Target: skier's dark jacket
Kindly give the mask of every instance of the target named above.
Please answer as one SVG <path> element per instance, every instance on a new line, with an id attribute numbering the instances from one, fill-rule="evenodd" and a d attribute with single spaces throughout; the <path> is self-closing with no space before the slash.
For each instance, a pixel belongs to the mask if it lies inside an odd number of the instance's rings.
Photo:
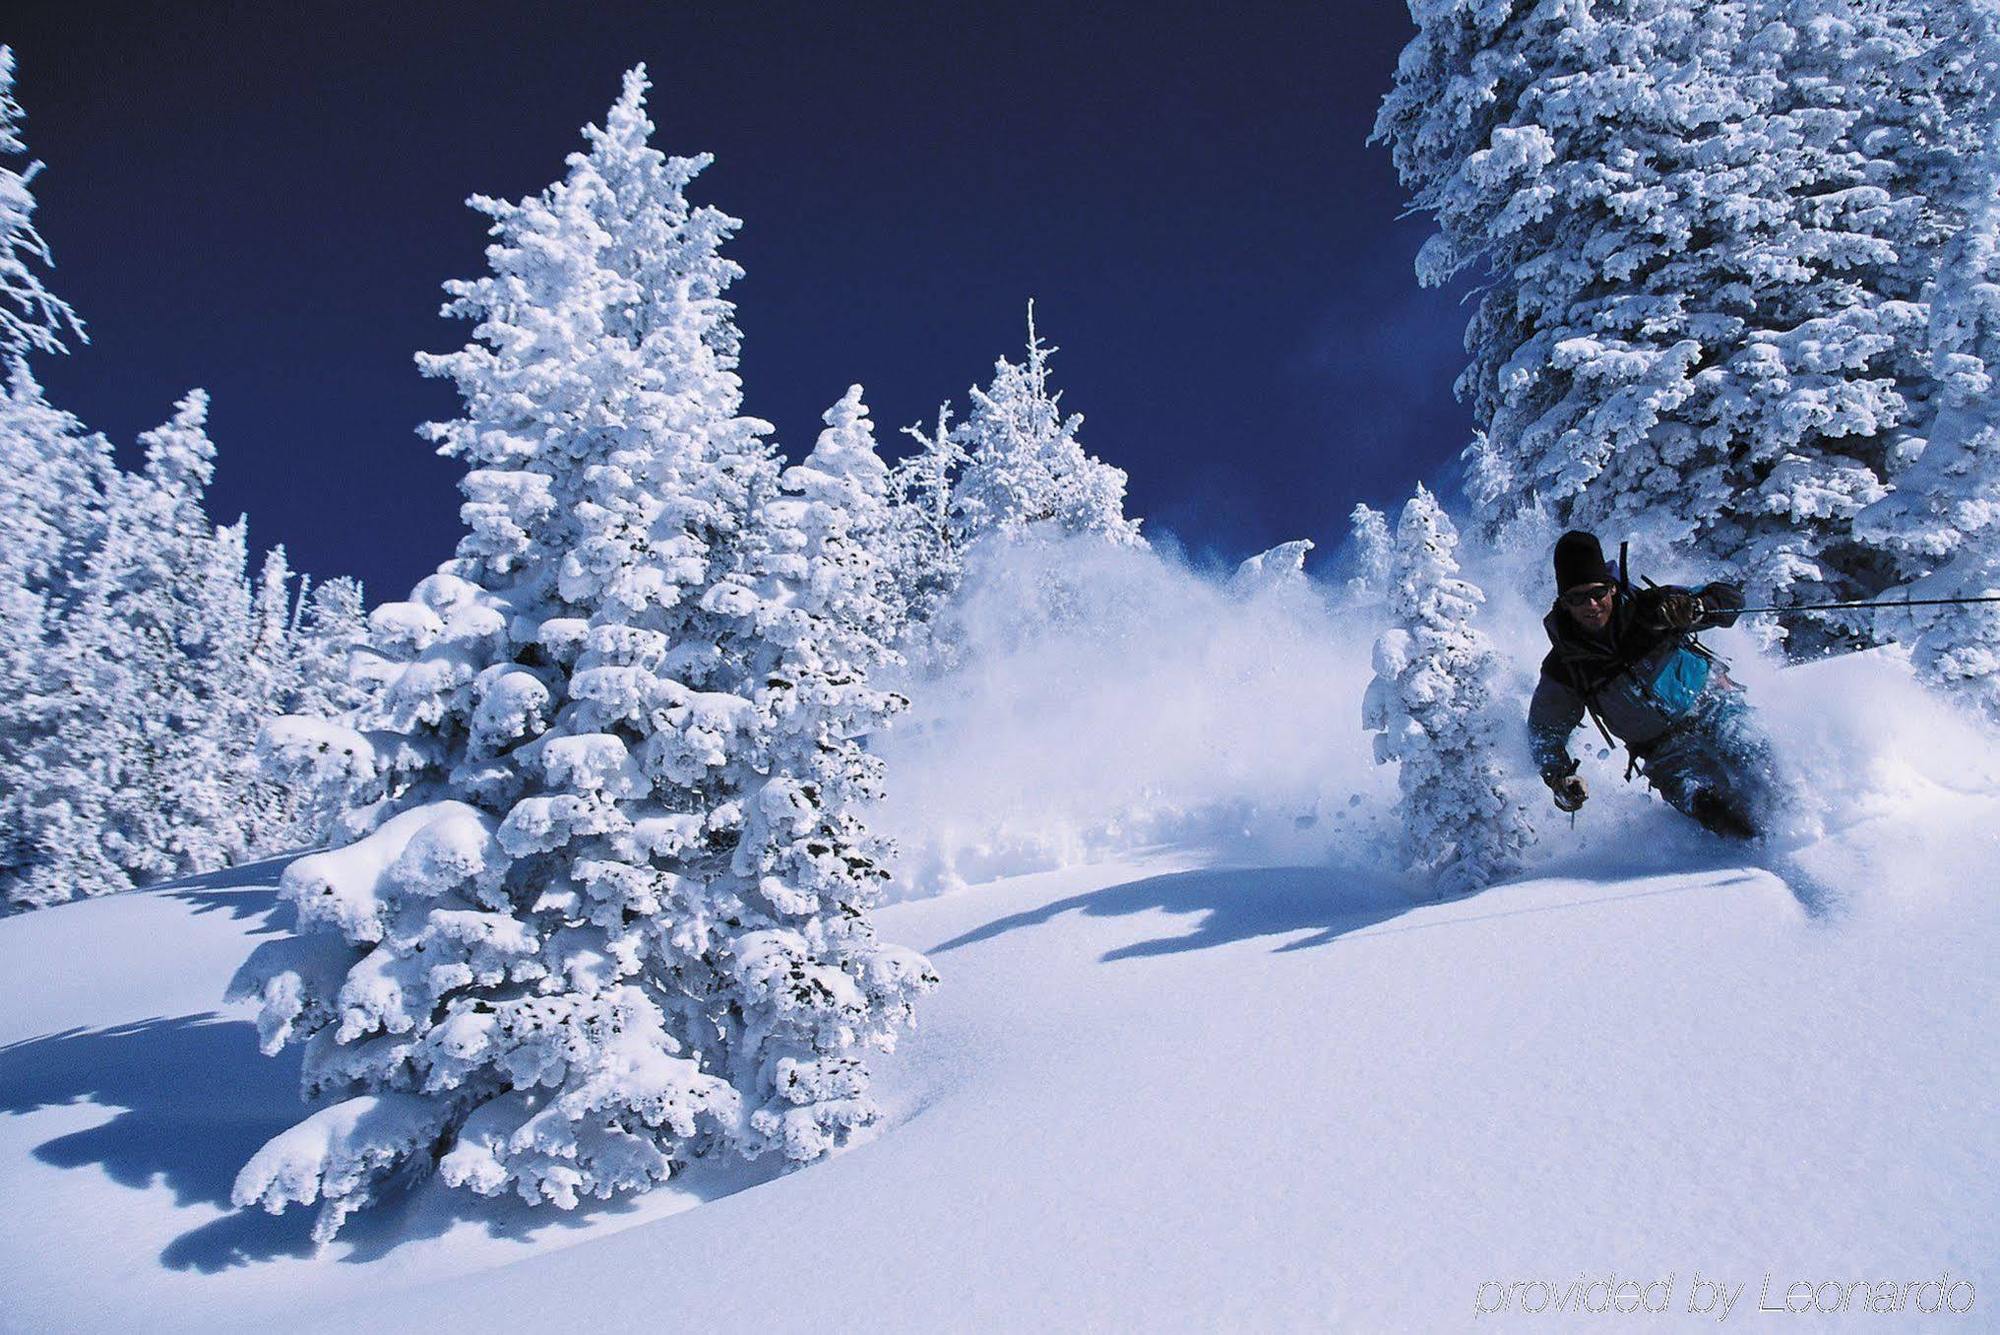
<path id="1" fill-rule="evenodd" d="M 1611 620 L 1602 637 L 1591 635 L 1557 603 L 1543 620 L 1552 645 L 1543 663 L 1528 715 L 1532 758 L 1544 775 L 1569 773 L 1574 766 L 1567 749 L 1568 736 L 1582 723 L 1588 705 L 1610 733 L 1641 754 L 1688 715 L 1711 687 L 1712 661 L 1689 645 L 1694 631 L 1733 625 L 1744 598 L 1736 585 L 1713 583 L 1694 590 L 1673 586 L 1619 589 Z M 1665 595 L 1693 592 L 1710 610 L 1690 631 L 1662 630 L 1653 625 L 1655 609 Z"/>

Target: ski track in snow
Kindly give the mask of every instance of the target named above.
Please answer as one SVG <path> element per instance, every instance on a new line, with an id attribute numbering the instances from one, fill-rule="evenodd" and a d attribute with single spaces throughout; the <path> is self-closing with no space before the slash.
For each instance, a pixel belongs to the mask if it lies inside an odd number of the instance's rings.
<path id="1" fill-rule="evenodd" d="M 218 1003 L 229 975 L 258 938 L 285 927 L 268 866 L 0 921 L 0 1198 L 0 1329 L 28 1331 L 228 1328 L 481 1330 L 528 1320 L 545 1328 L 1202 1328 L 1436 1330 L 1469 1327 L 1479 1284 L 1543 1278 L 1703 1276 L 1760 1281 L 1963 1276 L 1977 1284 L 1981 1312 L 2000 1299 L 1999 1130 L 1989 1111 L 2000 1055 L 1990 964 L 2000 943 L 1992 798 L 1948 793 L 1786 856 L 1848 897 L 1815 917 L 1781 878 L 1710 843 L 1570 856 L 1523 880 L 1445 904 L 1413 904 L 1398 883 L 1336 867 L 1211 867 L 1164 860 L 1033 874 L 883 911 L 884 937 L 928 950 L 947 980 L 900 1051 L 878 1061 L 888 1123 L 859 1146 L 800 1173 L 702 1166 L 673 1189 L 564 1215 L 426 1186 L 356 1222 L 324 1256 L 310 1255 L 307 1211 L 274 1218 L 227 1207 L 233 1173 L 266 1136 L 295 1120 L 296 1056 L 260 1058 L 246 1012 Z"/>

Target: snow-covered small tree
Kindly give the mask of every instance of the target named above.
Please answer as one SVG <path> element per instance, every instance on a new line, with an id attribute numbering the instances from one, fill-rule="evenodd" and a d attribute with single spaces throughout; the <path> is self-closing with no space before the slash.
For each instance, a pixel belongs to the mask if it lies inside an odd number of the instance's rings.
<path id="1" fill-rule="evenodd" d="M 356 654 L 367 644 L 368 632 L 362 589 L 357 581 L 343 576 L 304 588 L 295 602 L 289 636 L 295 690 L 284 711 L 264 720 L 253 751 L 262 776 L 286 794 L 291 846 L 314 847 L 335 837 L 342 817 L 356 807 L 365 808 L 383 795 L 371 743 L 348 724 L 366 709 L 383 683 L 380 675 L 356 670 Z M 381 657 L 370 655 L 371 666 L 384 666 Z"/>
<path id="2" fill-rule="evenodd" d="M 0 44 L 0 358 L 11 360 L 25 351 L 62 352 L 66 335 L 87 342 L 82 323 L 68 304 L 47 290 L 36 269 L 53 267 L 48 246 L 32 224 L 36 203 L 30 187 L 42 164 L 34 161 L 18 172 L 4 160 L 27 153 L 21 133 L 24 112 L 13 96 L 16 63 L 12 49 Z"/>
<path id="3" fill-rule="evenodd" d="M 1488 528 L 1539 502 L 1559 527 L 1584 527 L 1673 547 L 1700 565 L 1737 567 L 1757 602 L 1864 597 L 1895 581 L 1894 555 L 1855 530 L 1855 515 L 1884 496 L 1917 451 L 1931 391 L 1924 304 L 1941 246 L 1963 221 L 1952 184 L 1976 145 L 1966 110 L 1993 75 L 1963 38 L 1964 8 L 1901 0 L 1624 0 L 1568 5 L 1525 0 L 1413 0 L 1417 27 L 1376 123 L 1403 180 L 1438 228 L 1417 257 L 1420 281 L 1438 285 L 1473 266 L 1486 280 L 1466 336 L 1471 362 L 1458 384 L 1482 430 L 1468 454 L 1470 491 Z M 1794 624 L 1798 652 L 1871 638 L 1874 623 L 1831 616 Z"/>
<path id="4" fill-rule="evenodd" d="M 881 648 L 857 648 L 848 656 L 879 663 L 900 635 L 906 615 L 894 561 L 896 539 L 889 468 L 880 458 L 861 385 L 855 385 L 822 416 L 825 426 L 808 457 L 783 473 L 782 487 L 797 502 L 784 510 L 801 549 L 798 554 L 816 583 L 806 591 L 817 611 Z"/>
<path id="5" fill-rule="evenodd" d="M 265 1047 L 303 1041 L 310 1117 L 260 1150 L 237 1178 L 235 1200 L 272 1209 L 318 1201 L 322 1240 L 396 1175 L 436 1170 L 448 1185 L 562 1205 L 657 1184 L 693 1155 L 728 1147 L 816 1154 L 867 1115 L 858 1050 L 888 1041 L 927 975 L 921 960 L 874 942 L 864 889 L 880 877 L 856 813 L 867 771 L 847 768 L 870 705 L 863 668 L 822 647 L 809 532 L 776 523 L 780 468 L 762 422 L 742 415 L 734 309 L 722 294 L 741 271 L 719 251 L 737 222 L 683 193 L 708 158 L 668 158 L 651 147 L 640 68 L 559 182 L 517 204 L 474 199 L 492 219 L 491 276 L 451 284 L 447 313 L 476 320 L 473 343 L 420 364 L 457 382 L 465 411 L 429 434 L 468 466 L 459 553 L 403 601 L 375 608 L 354 671 L 381 688 L 328 743 L 346 750 L 369 806 L 345 822 L 361 838 L 295 863 L 283 882 L 305 934 L 262 952 L 238 981 L 261 997 Z"/>
<path id="6" fill-rule="evenodd" d="M 1392 540 L 1385 513 L 1358 502 L 1350 513 L 1351 541 L 1354 553 L 1354 573 L 1346 587 L 1349 599 L 1360 605 L 1380 604 L 1387 596 L 1390 582 Z"/>
<path id="7" fill-rule="evenodd" d="M 968 458 L 954 490 L 953 503 L 961 543 L 972 543 L 992 533 L 1014 539 L 1040 527 L 1062 535 L 1094 534 L 1116 544 L 1142 544 L 1138 521 L 1124 516 L 1125 473 L 1085 453 L 1076 436 L 1084 418 L 1079 413 L 1065 417 L 1049 381 L 1049 358 L 1059 349 L 1043 344 L 1035 331 L 1032 302 L 1029 307 L 1027 353 L 1022 365 L 1000 358 L 989 386 L 970 390 L 973 407 L 957 437 Z"/>
<path id="8" fill-rule="evenodd" d="M 1397 808 L 1405 865 L 1430 878 L 1441 895 L 1480 889 L 1512 871 L 1533 837 L 1525 806 L 1514 796 L 1504 763 L 1506 727 L 1495 688 L 1499 662 L 1488 639 L 1471 624 L 1484 596 L 1475 585 L 1458 577 L 1457 532 L 1432 495 L 1420 486 L 1399 517 L 1391 557 L 1389 609 L 1393 624 L 1376 640 L 1373 677 L 1362 702 L 1363 727 L 1374 732 L 1377 763 L 1398 762 L 1401 799 Z"/>
<path id="9" fill-rule="evenodd" d="M 919 424 L 902 428 L 918 445 L 918 449 L 891 469 L 895 497 L 891 513 L 889 560 L 901 622 L 898 642 L 914 658 L 930 658 L 930 631 L 945 603 L 956 593 L 964 573 L 964 554 L 953 506 L 953 492 L 966 455 L 951 426 L 952 409 L 948 403 L 939 407 L 935 425 L 927 434 Z"/>
<path id="10" fill-rule="evenodd" d="M 294 712 L 310 717 L 331 718 L 343 715 L 367 703 L 370 693 L 366 685 L 354 678 L 349 661 L 354 650 L 362 644 L 367 630 L 363 586 L 353 578 L 339 577 L 314 583 L 298 600 L 294 637 L 298 692 Z"/>
<path id="11" fill-rule="evenodd" d="M 154 769 L 158 776 L 153 819 L 164 834 L 165 876 L 207 871 L 242 862 L 260 848 L 257 836 L 268 832 L 281 844 L 283 836 L 263 823 L 277 818 L 252 754 L 255 737 L 274 701 L 264 695 L 256 653 L 256 594 L 249 577 L 248 521 L 240 516 L 235 524 L 217 527 L 197 551 L 184 594 L 184 620 L 177 629 L 171 686 L 173 728 L 164 737 L 164 752 Z"/>

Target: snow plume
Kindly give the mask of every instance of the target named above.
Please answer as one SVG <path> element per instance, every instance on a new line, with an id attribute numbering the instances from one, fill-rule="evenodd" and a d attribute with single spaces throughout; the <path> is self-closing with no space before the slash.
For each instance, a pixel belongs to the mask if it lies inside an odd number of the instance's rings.
<path id="1" fill-rule="evenodd" d="M 1313 582 L 1301 577 L 1248 588 L 1198 573 L 1167 552 L 1080 538 L 977 545 L 969 555 L 964 591 L 947 615 L 965 653 L 957 666 L 939 678 L 900 685 L 915 705 L 879 742 L 889 773 L 883 825 L 904 850 L 897 884 L 905 895 L 1123 852 L 1165 845 L 1219 857 L 1272 861 L 1373 860 L 1394 778 L 1374 769 L 1357 706 L 1369 677 L 1370 626 L 1348 619 Z"/>
<path id="2" fill-rule="evenodd" d="M 895 891 L 907 897 L 1021 872 L 1155 850 L 1231 862 L 1330 864 L 1395 875 L 1395 771 L 1374 765 L 1359 711 L 1381 612 L 1304 578 L 1253 591 L 1190 568 L 1171 553 L 1076 540 L 976 547 L 950 628 L 967 646 L 963 662 L 939 678 L 893 683 L 915 703 L 876 744 L 888 770 L 882 827 L 902 848 Z M 1789 668 L 1763 655 L 1749 625 L 1702 636 L 1730 662 L 1800 792 L 1796 826 L 1751 856 L 1814 864 L 1868 861 L 1821 878 L 1858 887 L 1888 883 L 1869 868 L 1917 852 L 1929 811 L 1947 812 L 2000 791 L 2000 749 L 1992 732 L 1922 689 L 1898 646 Z M 1717 855 L 1743 856 L 1671 810 L 1638 778 L 1625 782 L 1626 756 L 1586 727 L 1571 739 L 1592 798 L 1573 824 L 1548 804 L 1528 765 L 1524 738 L 1508 727 L 1501 758 L 1525 799 L 1539 840 L 1524 856 L 1524 872 L 1640 873 Z M 1494 687 L 1502 720 L 1521 720 L 1547 641 L 1541 623 L 1551 601 L 1547 534 L 1522 531 L 1498 547 L 1468 540 L 1460 550 L 1465 575 L 1489 594 L 1475 621 L 1500 659 Z M 1727 566 L 1686 567 L 1635 547 L 1631 574 L 1674 583 L 1733 577 Z"/>

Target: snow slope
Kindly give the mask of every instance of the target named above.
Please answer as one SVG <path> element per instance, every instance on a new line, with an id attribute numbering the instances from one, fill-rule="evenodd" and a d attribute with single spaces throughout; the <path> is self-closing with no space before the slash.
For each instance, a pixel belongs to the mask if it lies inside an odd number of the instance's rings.
<path id="1" fill-rule="evenodd" d="M 267 868 L 0 921 L 0 1318 L 6 1330 L 193 1329 L 738 1329 L 1327 1328 L 1401 1331 L 1590 1325 L 1605 1318 L 1475 1314 L 1483 1283 L 1674 1277 L 1672 1325 L 1714 1322 L 1685 1312 L 1695 1275 L 1743 1284 L 1735 1324 L 1778 1318 L 1754 1310 L 1767 1274 L 1774 1305 L 1792 1281 L 1970 1279 L 1978 1328 L 2000 1311 L 2000 1123 L 1990 1110 L 2000 1059 L 1992 961 L 2000 951 L 1995 797 L 1911 778 L 1912 790 L 1799 856 L 1820 883 L 1852 890 L 1832 912 L 1808 913 L 1793 886 L 1654 812 L 1640 837 L 1547 863 L 1539 875 L 1449 904 L 1413 905 L 1401 886 L 1338 867 L 1188 867 L 1172 858 L 1025 876 L 885 910 L 884 935 L 929 951 L 946 978 L 917 1037 L 880 1067 L 890 1126 L 840 1157 L 794 1174 L 693 1175 L 684 1189 L 569 1218 L 468 1201 L 432 1185 L 311 1257 L 304 1212 L 274 1220 L 226 1208 L 229 1179 L 262 1138 L 295 1118 L 289 1062 L 260 1059 L 244 1016 L 217 1003 L 229 974 L 260 935 L 278 928 Z M 1913 1318 L 1852 1313 L 1832 1327 L 1893 1329 Z"/>

